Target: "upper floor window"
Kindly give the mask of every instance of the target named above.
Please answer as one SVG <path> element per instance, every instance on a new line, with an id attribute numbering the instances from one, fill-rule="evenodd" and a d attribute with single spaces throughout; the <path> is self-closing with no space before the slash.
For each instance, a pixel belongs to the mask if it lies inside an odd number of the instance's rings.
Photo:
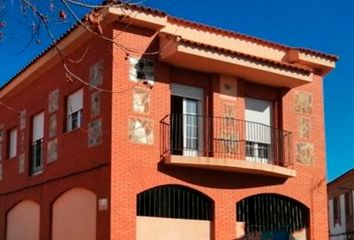
<path id="1" fill-rule="evenodd" d="M 41 171 L 43 167 L 43 146 L 44 126 L 44 113 L 42 112 L 33 117 L 32 122 L 32 136 L 31 157 L 31 174 L 33 174 L 37 173 Z"/>
<path id="2" fill-rule="evenodd" d="M 18 129 L 14 128 L 10 130 L 8 134 L 8 158 L 10 159 L 16 157 L 17 153 L 17 130 Z"/>
<path id="3" fill-rule="evenodd" d="M 251 98 L 245 98 L 245 126 L 246 148 L 246 158 L 248 161 L 252 161 L 264 163 L 271 163 L 273 159 L 271 148 L 272 148 L 272 117 L 273 115 L 272 102 L 259 99 Z"/>
<path id="4" fill-rule="evenodd" d="M 352 192 L 350 191 L 351 192 L 346 192 L 345 195 L 345 212 L 347 217 L 351 217 L 353 214 L 353 203 Z"/>
<path id="5" fill-rule="evenodd" d="M 341 220 L 340 213 L 340 203 L 338 198 L 336 197 L 334 198 L 333 199 L 333 216 L 334 224 L 341 224 L 340 221 Z"/>
<path id="6" fill-rule="evenodd" d="M 74 93 L 69 96 L 67 100 L 67 122 L 66 127 L 67 127 L 66 131 L 71 131 L 77 128 L 81 127 L 82 123 L 83 115 L 83 89 L 80 89 Z"/>

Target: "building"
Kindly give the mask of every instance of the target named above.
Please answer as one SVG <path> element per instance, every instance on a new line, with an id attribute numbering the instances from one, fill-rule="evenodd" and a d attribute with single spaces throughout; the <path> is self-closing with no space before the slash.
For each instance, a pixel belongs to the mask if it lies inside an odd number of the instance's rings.
<path id="1" fill-rule="evenodd" d="M 328 198 L 329 220 L 330 240 L 349 240 L 354 239 L 354 216 L 353 211 L 354 205 L 353 201 L 354 195 L 354 169 L 352 169 L 327 184 Z"/>
<path id="2" fill-rule="evenodd" d="M 328 239 L 322 85 L 323 77 L 334 68 L 337 57 L 308 49 L 291 47 L 261 39 L 176 18 L 154 9 L 131 5 L 125 9 L 108 8 L 101 12 L 104 36 L 116 39 L 115 43 L 107 41 L 78 25 L 72 28 L 59 39 L 57 46 L 68 56 L 63 63 L 53 44 L 0 88 L 1 151 L 0 212 L 0 238 L 8 240 L 40 240 L 169 239 L 288 239 L 290 235 L 296 239 Z"/>

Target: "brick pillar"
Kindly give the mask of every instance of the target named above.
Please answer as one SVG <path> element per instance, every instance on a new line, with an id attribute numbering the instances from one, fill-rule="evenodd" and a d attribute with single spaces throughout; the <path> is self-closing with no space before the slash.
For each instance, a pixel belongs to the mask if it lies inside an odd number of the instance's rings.
<path id="1" fill-rule="evenodd" d="M 52 228 L 51 223 L 52 225 L 52 221 L 51 210 L 52 212 L 51 206 L 48 202 L 46 198 L 43 198 L 40 203 L 40 239 L 43 240 L 47 239 L 51 239 L 52 236 L 51 235 Z"/>
<path id="2" fill-rule="evenodd" d="M 133 187 L 128 184 L 124 184 L 121 179 L 120 182 L 116 184 L 111 184 L 115 187 L 114 191 L 112 188 L 111 211 L 111 240 L 130 239 L 136 239 L 136 194 L 134 191 Z M 120 179 L 128 178 L 128 170 L 126 174 L 122 173 L 123 177 Z M 112 182 L 117 181 L 112 178 Z"/>
<path id="3" fill-rule="evenodd" d="M 218 197 L 215 205 L 213 231 L 214 240 L 230 240 L 235 239 L 236 234 L 235 230 L 236 226 L 236 205 L 235 201 L 225 194 L 221 193 Z"/>
<path id="4" fill-rule="evenodd" d="M 311 234 L 311 238 L 309 239 L 328 239 L 328 230 L 328 215 L 327 203 L 326 186 L 325 181 L 321 181 L 323 182 L 319 182 L 317 188 L 314 189 L 312 193 L 312 205 L 310 211 L 311 221 L 311 228 L 310 232 Z"/>

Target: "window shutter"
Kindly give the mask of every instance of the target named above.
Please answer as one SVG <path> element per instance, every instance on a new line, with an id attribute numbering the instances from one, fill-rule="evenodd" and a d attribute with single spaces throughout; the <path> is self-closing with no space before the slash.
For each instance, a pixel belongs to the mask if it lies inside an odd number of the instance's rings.
<path id="1" fill-rule="evenodd" d="M 43 138 L 44 134 L 44 114 L 43 112 L 33 117 L 33 131 L 32 138 L 33 142 Z"/>
<path id="2" fill-rule="evenodd" d="M 81 89 L 79 90 L 68 97 L 67 107 L 67 111 L 68 115 L 69 115 L 82 109 L 83 107 L 83 89 Z"/>
<path id="3" fill-rule="evenodd" d="M 272 103 L 268 101 L 260 100 L 261 99 L 246 98 L 245 105 L 246 134 L 246 140 L 249 141 L 261 143 L 271 144 L 272 141 L 271 136 L 272 114 Z"/>

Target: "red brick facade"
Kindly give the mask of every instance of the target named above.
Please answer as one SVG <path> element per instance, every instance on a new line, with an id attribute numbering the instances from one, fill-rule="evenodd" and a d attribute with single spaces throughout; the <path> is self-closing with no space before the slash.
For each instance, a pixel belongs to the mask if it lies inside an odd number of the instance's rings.
<path id="1" fill-rule="evenodd" d="M 84 86 L 76 82 L 70 82 L 66 79 L 62 64 L 57 62 L 52 68 L 42 75 L 33 77 L 31 85 L 23 89 L 13 91 L 5 103 L 19 111 L 26 110 L 26 126 L 23 131 L 19 130 L 20 121 L 18 113 L 1 107 L 1 122 L 6 130 L 10 127 L 18 127 L 18 153 L 15 159 L 5 159 L 7 147 L 5 143 L 2 153 L 3 159 L 3 178 L 0 184 L 1 193 L 0 202 L 1 219 L 0 232 L 1 239 L 5 239 L 6 230 L 6 213 L 18 202 L 28 199 L 39 203 L 41 207 L 40 239 L 51 239 L 51 206 L 62 193 L 73 188 L 85 188 L 95 193 L 98 198 L 109 198 L 110 192 L 110 162 L 111 154 L 109 148 L 111 141 L 110 134 L 111 102 L 110 95 L 102 95 L 102 102 L 101 117 L 103 121 L 103 144 L 92 148 L 88 148 L 87 127 L 90 120 L 90 89 L 84 87 L 84 112 L 83 127 L 67 133 L 64 131 L 66 118 L 66 97 Z M 31 139 L 31 117 L 43 110 L 45 114 L 44 127 L 44 160 L 43 173 L 36 176 L 29 176 L 30 167 L 29 162 Z M 55 113 L 57 116 L 58 160 L 47 164 L 47 144 L 49 140 L 49 127 L 48 98 L 49 92 L 59 88 L 59 110 Z M 111 55 L 105 44 L 96 44 L 94 38 L 83 46 L 83 50 L 90 45 L 90 49 L 85 59 L 80 65 L 85 66 L 96 62 L 98 53 L 108 64 L 111 59 Z M 97 239 L 109 239 L 109 230 L 110 222 L 108 210 L 97 213 L 97 224 L 100 229 L 97 233 Z M 19 174 L 19 155 L 21 146 L 19 133 L 24 132 L 25 172 Z M 110 68 L 106 68 L 104 76 L 105 82 L 103 87 L 110 88 Z M 86 68 L 75 68 L 80 75 L 87 79 L 88 73 Z M 78 50 L 72 57 L 79 58 L 82 54 L 82 50 Z"/>
<path id="2" fill-rule="evenodd" d="M 5 132 L 14 127 L 18 127 L 18 153 L 15 159 L 6 159 L 7 145 L 6 135 L 2 149 L 2 179 L 0 183 L 0 239 L 6 239 L 6 213 L 20 200 L 31 199 L 40 205 L 40 240 L 51 239 L 51 205 L 63 192 L 76 187 L 85 188 L 95 193 L 98 199 L 107 198 L 109 203 L 108 210 L 97 210 L 97 239 L 136 239 L 136 199 L 138 193 L 159 185 L 174 184 L 186 186 L 199 191 L 210 197 L 214 203 L 212 229 L 212 235 L 216 240 L 235 239 L 236 203 L 246 197 L 262 193 L 274 193 L 289 197 L 305 205 L 310 210 L 308 239 L 328 239 L 325 168 L 325 138 L 324 133 L 322 79 L 321 75 L 314 75 L 312 82 L 293 89 L 280 88 L 253 83 L 251 79 L 237 79 L 237 98 L 232 100 L 222 98 L 220 91 L 220 76 L 216 73 L 204 73 L 173 66 L 160 60 L 157 55 L 145 56 L 154 60 L 154 85 L 150 91 L 150 109 L 148 113 L 134 113 L 132 103 L 134 87 L 148 88 L 146 86 L 129 81 L 129 59 L 126 52 L 120 48 L 95 37 L 91 37 L 70 55 L 72 59 L 79 59 L 87 48 L 87 53 L 82 62 L 70 64 L 76 74 L 88 81 L 89 75 L 89 67 L 100 59 L 104 61 L 104 81 L 100 88 L 109 89 L 114 93 L 101 92 L 101 108 L 99 117 L 90 118 L 90 96 L 95 90 L 82 84 L 76 80 L 68 81 L 61 62 L 57 61 L 42 72 L 31 76 L 0 100 L 18 111 L 26 110 L 26 126 L 24 130 L 20 130 L 19 114 L 0 106 L 0 124 L 4 124 Z M 272 101 L 274 111 L 273 116 L 275 127 L 293 132 L 291 153 L 296 177 L 284 178 L 223 171 L 171 166 L 165 164 L 161 155 L 160 121 L 170 112 L 171 90 L 171 83 L 179 83 L 204 89 L 204 115 L 223 116 L 225 103 L 235 107 L 235 118 L 244 120 L 245 96 Z M 141 53 L 157 51 L 159 43 L 153 30 L 132 26 L 127 29 L 118 24 L 113 24 L 112 28 L 106 27 L 107 34 L 113 36 L 119 33 L 119 43 L 134 50 L 138 53 L 130 56 L 141 57 Z M 31 130 L 31 117 L 42 110 L 45 114 L 44 130 L 44 161 L 43 172 L 36 176 L 29 176 L 29 165 Z M 84 89 L 83 127 L 68 133 L 64 131 L 66 118 L 66 97 L 80 88 Z M 47 144 L 49 140 L 49 127 L 48 96 L 54 89 L 59 89 L 59 108 L 57 112 L 57 124 L 56 137 L 58 141 L 58 158 L 55 162 L 47 163 Z M 136 144 L 129 140 L 129 119 L 134 117 L 151 120 L 153 124 L 153 144 Z M 313 161 L 310 165 L 298 162 L 297 145 L 302 142 L 298 125 L 301 117 L 309 119 L 311 128 L 310 136 L 304 141 L 314 143 Z M 102 119 L 102 143 L 93 147 L 88 147 L 88 126 L 91 121 L 98 118 Z M 299 91 L 309 93 L 312 97 L 312 113 L 296 111 L 296 95 Z M 19 174 L 19 154 L 24 146 L 25 160 L 25 172 Z M 24 140 L 21 144 L 22 133 Z"/>

